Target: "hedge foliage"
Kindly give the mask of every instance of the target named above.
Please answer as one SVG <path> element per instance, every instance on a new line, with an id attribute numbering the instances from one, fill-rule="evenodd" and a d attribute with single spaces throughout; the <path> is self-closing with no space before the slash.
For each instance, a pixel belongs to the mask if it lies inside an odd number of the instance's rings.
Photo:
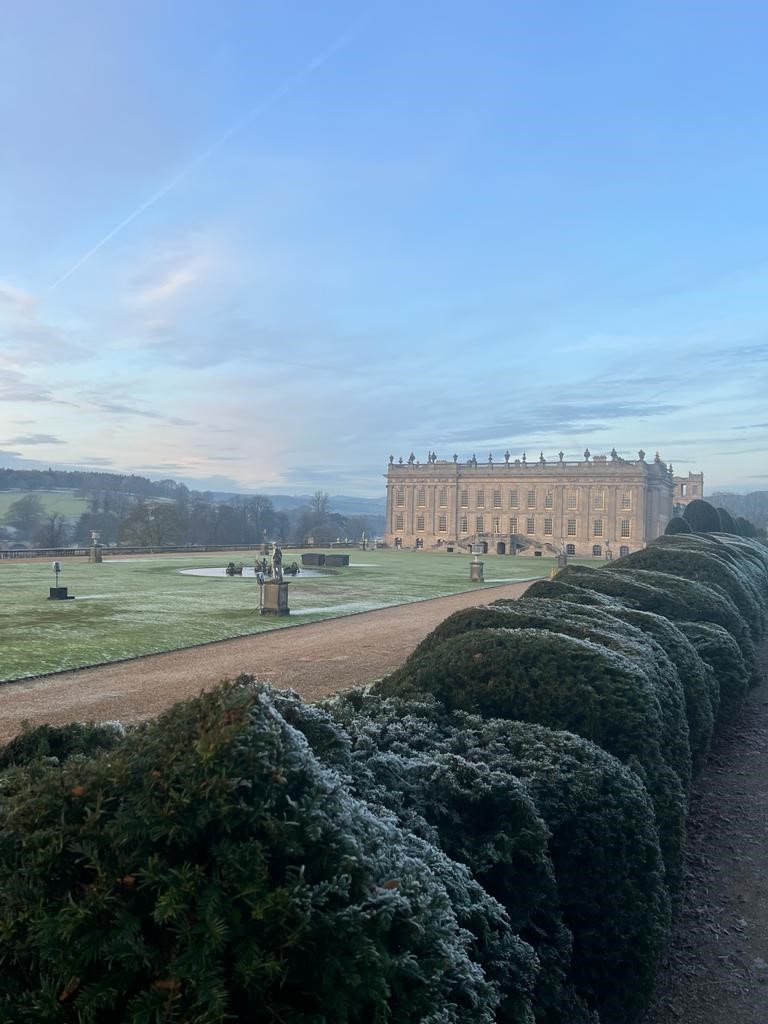
<path id="1" fill-rule="evenodd" d="M 720 530 L 720 519 L 716 508 L 706 501 L 701 499 L 695 499 L 687 504 L 683 512 L 683 517 L 689 524 L 693 533 L 705 533 Z"/>
<path id="2" fill-rule="evenodd" d="M 741 706 L 749 688 L 752 677 L 745 664 L 739 647 L 728 632 L 716 624 L 698 623 L 680 623 L 680 628 L 692 643 L 700 657 L 710 668 L 718 684 L 719 694 L 719 721 L 731 720 Z"/>
<path id="3" fill-rule="evenodd" d="M 303 1022 L 400 1021 L 427 1024 L 494 1021 L 502 995 L 487 965 L 514 980 L 516 1007 L 507 988 L 508 1019 L 531 1024 L 530 997 L 536 966 L 533 950 L 514 935 L 504 910 L 475 884 L 465 869 L 347 792 L 311 752 L 304 737 L 285 722 L 266 694 L 240 681 L 178 705 L 153 723 L 131 729 L 113 749 L 56 763 L 49 757 L 5 770 L 0 788 L 0 927 L 3 937 L 2 1020 L 16 1024 L 45 1024 L 50 1021 L 212 1024 L 227 1020 Z M 461 924 L 462 919 L 476 926 L 473 935 Z"/>
<path id="4" fill-rule="evenodd" d="M 690 534 L 693 532 L 690 525 L 687 520 L 681 516 L 676 516 L 669 520 L 664 533 L 667 535 L 686 534 Z"/>
<path id="5" fill-rule="evenodd" d="M 683 785 L 663 744 L 664 714 L 656 690 L 646 674 L 626 656 L 596 643 L 538 629 L 485 629 L 450 637 L 425 654 L 414 653 L 399 670 L 377 683 L 373 689 L 378 695 L 417 699 L 429 693 L 451 710 L 470 711 L 483 717 L 513 719 L 571 731 L 594 742 L 640 772 L 652 798 L 656 812 L 669 889 L 674 899 L 680 898 L 682 854 L 686 802 Z"/>
<path id="6" fill-rule="evenodd" d="M 573 957 L 570 976 L 578 994 L 599 1013 L 602 1024 L 621 1024 L 634 1018 L 645 1005 L 669 927 L 669 906 L 652 805 L 638 777 L 599 747 L 571 734 L 520 722 L 489 720 L 461 713 L 448 713 L 434 702 L 410 703 L 358 693 L 327 705 L 353 737 L 353 756 L 365 762 L 383 751 L 387 757 L 410 759 L 416 752 L 423 758 L 455 757 L 517 793 L 521 784 L 549 829 L 549 852 L 554 863 L 561 912 L 573 936 Z M 486 887 L 503 885 L 508 899 L 518 900 L 509 884 L 528 890 L 532 876 L 521 844 L 531 841 L 481 819 L 477 842 L 464 835 L 466 822 L 438 800 L 442 834 L 452 837 L 453 848 L 471 848 L 476 874 Z M 576 1019 L 569 1013 L 553 1018 L 562 1022 Z M 403 786 L 387 774 L 384 785 Z M 426 814 L 436 814 L 427 795 Z M 528 892 L 522 905 L 530 905 L 532 896 Z M 512 861 L 507 849 L 516 851 Z"/>

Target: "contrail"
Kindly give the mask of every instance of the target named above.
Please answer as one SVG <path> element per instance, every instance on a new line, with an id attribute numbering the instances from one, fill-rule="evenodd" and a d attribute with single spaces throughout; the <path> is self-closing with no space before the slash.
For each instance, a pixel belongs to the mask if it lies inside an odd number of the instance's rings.
<path id="1" fill-rule="evenodd" d="M 71 276 L 111 240 L 144 212 L 162 199 L 199 166 L 207 160 L 231 138 L 269 109 L 278 101 L 298 87 L 325 64 L 338 52 L 348 45 L 359 32 L 367 16 L 342 34 L 300 70 L 290 77 L 270 94 L 251 109 L 244 117 L 215 140 L 209 148 L 197 156 L 170 181 L 140 205 L 111 230 L 48 288 L 51 292 Z"/>

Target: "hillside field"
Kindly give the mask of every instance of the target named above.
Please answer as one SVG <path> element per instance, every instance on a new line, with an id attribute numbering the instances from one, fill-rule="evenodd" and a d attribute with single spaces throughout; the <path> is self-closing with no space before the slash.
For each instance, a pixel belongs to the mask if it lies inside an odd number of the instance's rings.
<path id="1" fill-rule="evenodd" d="M 231 559 L 252 567 L 254 552 L 124 558 L 106 556 L 102 564 L 93 564 L 82 558 L 63 560 L 60 581 L 76 600 L 48 601 L 48 589 L 56 582 L 49 562 L 0 561 L 0 678 L 2 682 L 187 647 L 259 632 L 477 589 L 489 591 L 493 584 L 548 576 L 554 562 L 549 558 L 484 556 L 486 585 L 469 584 L 469 556 L 427 552 L 351 551 L 351 566 L 325 575 L 300 575 L 289 583 L 290 616 L 281 619 L 258 614 L 259 590 L 254 577 L 208 577 L 183 574 L 182 570 L 225 566 Z M 285 564 L 300 560 L 299 552 L 285 551 Z"/>
<path id="2" fill-rule="evenodd" d="M 84 498 L 77 496 L 76 492 L 59 490 L 34 490 L 26 491 L 14 490 L 12 491 L 0 491 L 0 521 L 4 517 L 13 503 L 26 496 L 33 495 L 40 500 L 48 514 L 56 513 L 63 515 L 69 519 L 76 520 L 87 511 L 87 503 Z"/>

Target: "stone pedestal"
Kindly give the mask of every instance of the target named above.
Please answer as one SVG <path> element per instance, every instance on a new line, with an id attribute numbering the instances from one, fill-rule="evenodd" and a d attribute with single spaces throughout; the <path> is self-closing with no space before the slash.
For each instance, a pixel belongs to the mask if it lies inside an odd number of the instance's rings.
<path id="1" fill-rule="evenodd" d="M 89 553 L 89 562 L 94 563 L 102 563 L 102 549 L 100 545 L 95 545 L 90 548 Z"/>
<path id="2" fill-rule="evenodd" d="M 68 596 L 68 587 L 55 586 L 57 587 L 49 587 L 49 600 L 71 600 L 75 598 Z"/>
<path id="3" fill-rule="evenodd" d="M 261 609 L 261 614 L 281 615 L 289 615 L 288 598 L 288 590 L 289 584 L 286 582 L 277 582 L 273 580 L 269 580 L 264 583 L 263 590 L 263 601 Z"/>
<path id="4" fill-rule="evenodd" d="M 470 563 L 470 581 L 475 582 L 484 582 L 484 562 L 478 560 Z"/>
<path id="5" fill-rule="evenodd" d="M 568 563 L 567 555 L 562 553 L 558 553 L 556 561 L 557 569 L 559 569 L 567 567 Z"/>

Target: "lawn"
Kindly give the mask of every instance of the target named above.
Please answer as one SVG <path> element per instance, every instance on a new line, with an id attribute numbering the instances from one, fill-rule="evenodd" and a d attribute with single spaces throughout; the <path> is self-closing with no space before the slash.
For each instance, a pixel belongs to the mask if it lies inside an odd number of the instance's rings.
<path id="1" fill-rule="evenodd" d="M 493 599 L 489 584 L 549 575 L 553 562 L 548 558 L 484 556 L 486 584 L 469 584 L 469 556 L 425 552 L 351 551 L 351 566 L 323 576 L 300 575 L 291 581 L 289 591 L 290 617 L 278 619 L 258 614 L 259 590 L 254 577 L 208 577 L 183 574 L 182 569 L 223 566 L 231 559 L 253 565 L 254 552 L 133 558 L 106 557 L 100 565 L 83 559 L 63 560 L 60 582 L 76 600 L 48 601 L 48 588 L 56 583 L 50 562 L 0 561 L 0 681 L 7 681 L 200 644 L 470 590 L 489 590 L 488 599 Z M 298 552 L 285 552 L 285 565 L 300 558 Z"/>

